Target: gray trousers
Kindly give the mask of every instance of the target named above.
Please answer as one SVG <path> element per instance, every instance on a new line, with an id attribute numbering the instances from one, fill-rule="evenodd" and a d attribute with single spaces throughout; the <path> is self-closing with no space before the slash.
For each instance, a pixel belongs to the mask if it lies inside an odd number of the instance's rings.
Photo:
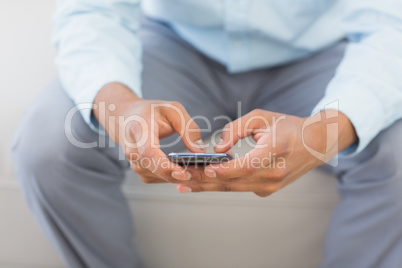
<path id="1" fill-rule="evenodd" d="M 67 140 L 64 130 L 64 122 L 67 112 L 75 105 L 64 92 L 57 80 L 41 94 L 26 112 L 14 140 L 13 153 L 18 178 L 30 208 L 42 228 L 69 267 L 79 268 L 84 267 L 102 268 L 137 267 L 141 266 L 131 240 L 133 230 L 128 206 L 120 187 L 130 164 L 125 160 L 119 160 L 119 148 L 115 146 L 97 147 L 89 149 L 78 148 Z M 242 103 L 242 115 L 256 108 L 300 116 L 308 116 L 314 106 L 324 95 L 324 91 L 344 53 L 345 43 L 340 43 L 307 59 L 276 68 L 264 69 L 237 74 L 228 74 L 222 65 L 206 57 L 180 38 L 165 24 L 145 20 L 140 34 L 144 48 L 143 92 L 145 98 L 180 101 L 192 116 L 203 115 L 212 121 L 212 131 L 221 128 L 226 122 L 212 119 L 217 116 L 226 115 L 233 119 L 239 116 L 237 109 L 238 101 Z M 398 155 L 402 150 L 402 120 L 378 135 L 365 150 L 356 157 L 340 160 L 339 165 L 331 170 L 337 177 L 341 200 L 335 211 L 327 233 L 322 267 L 371 268 L 383 267 L 388 268 L 400 267 L 402 260 L 402 166 Z M 87 126 L 79 114 L 73 118 L 72 130 L 75 137 L 83 142 L 98 141 L 98 135 Z M 177 146 L 166 150 L 175 151 L 181 149 Z"/>

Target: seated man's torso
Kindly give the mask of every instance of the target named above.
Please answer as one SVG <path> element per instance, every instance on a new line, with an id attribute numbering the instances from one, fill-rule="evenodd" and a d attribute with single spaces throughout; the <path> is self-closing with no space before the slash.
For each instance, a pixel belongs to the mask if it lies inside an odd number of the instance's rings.
<path id="1" fill-rule="evenodd" d="M 279 65 L 306 57 L 335 43 L 344 37 L 341 25 L 341 1 L 337 0 L 206 0 L 202 1 L 196 0 L 143 0 L 143 11 L 149 17 L 167 22 L 172 26 L 179 35 L 206 55 L 226 65 L 230 72 L 237 72 Z"/>

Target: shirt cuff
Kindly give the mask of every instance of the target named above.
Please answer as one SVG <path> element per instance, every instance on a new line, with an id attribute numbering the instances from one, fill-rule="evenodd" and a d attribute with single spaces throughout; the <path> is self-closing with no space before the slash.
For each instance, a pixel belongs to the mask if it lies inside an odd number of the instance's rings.
<path id="1" fill-rule="evenodd" d="M 357 83 L 350 82 L 341 86 L 337 84 L 337 88 L 332 88 L 314 108 L 312 114 L 315 114 L 320 111 L 332 109 L 341 112 L 346 115 L 354 127 L 358 137 L 358 142 L 354 144 L 338 154 L 338 156 L 343 158 L 355 156 L 367 147 L 367 146 L 379 133 L 383 128 L 383 123 L 385 119 L 385 110 L 378 98 L 378 97 Z"/>
<path id="2" fill-rule="evenodd" d="M 96 96 L 102 87 L 107 84 L 113 82 L 118 82 L 123 84 L 132 90 L 137 96 L 142 97 L 140 75 L 139 71 L 130 71 L 129 68 L 118 63 L 106 62 L 108 63 L 98 63 L 85 69 L 80 76 L 86 78 L 80 81 L 79 77 L 75 80 L 74 85 L 62 82 L 65 89 L 66 88 L 73 87 L 80 90 L 77 93 L 71 92 L 70 96 L 76 105 L 85 122 L 89 125 L 92 130 L 101 134 L 105 134 L 104 130 L 93 116 L 91 107 L 92 107 Z M 98 67 L 102 65 L 102 69 Z"/>

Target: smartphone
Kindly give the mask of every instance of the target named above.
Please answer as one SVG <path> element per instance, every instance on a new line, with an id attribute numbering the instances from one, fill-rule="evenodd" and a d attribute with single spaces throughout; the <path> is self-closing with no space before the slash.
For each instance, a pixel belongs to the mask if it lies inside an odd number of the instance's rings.
<path id="1" fill-rule="evenodd" d="M 183 166 L 190 165 L 206 165 L 220 163 L 229 161 L 233 159 L 230 155 L 223 153 L 170 153 L 169 152 L 168 157 L 171 161 Z"/>

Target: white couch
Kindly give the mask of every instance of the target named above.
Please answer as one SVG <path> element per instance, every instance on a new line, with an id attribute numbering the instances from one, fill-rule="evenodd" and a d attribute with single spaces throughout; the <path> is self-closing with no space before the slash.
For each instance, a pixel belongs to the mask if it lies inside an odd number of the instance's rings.
<path id="1" fill-rule="evenodd" d="M 322 256 L 321 249 L 324 233 L 332 211 L 338 200 L 334 178 L 318 171 L 313 171 L 294 184 L 282 191 L 266 199 L 257 198 L 251 194 L 227 194 L 211 193 L 179 195 L 173 185 L 145 185 L 137 179 L 129 178 L 124 188 L 133 211 L 136 233 L 135 240 L 149 268 L 206 268 L 243 267 L 306 268 L 317 267 Z M 0 95 L 0 113 L 2 125 L 0 136 L 0 253 L 0 267 L 26 267 L 30 268 L 63 267 L 60 260 L 40 231 L 27 209 L 15 180 L 9 150 L 12 136 L 24 109 L 39 91 L 56 75 L 53 63 L 54 52 L 50 44 L 50 19 L 54 6 L 53 0 L 2 0 L 0 4 Z"/>

